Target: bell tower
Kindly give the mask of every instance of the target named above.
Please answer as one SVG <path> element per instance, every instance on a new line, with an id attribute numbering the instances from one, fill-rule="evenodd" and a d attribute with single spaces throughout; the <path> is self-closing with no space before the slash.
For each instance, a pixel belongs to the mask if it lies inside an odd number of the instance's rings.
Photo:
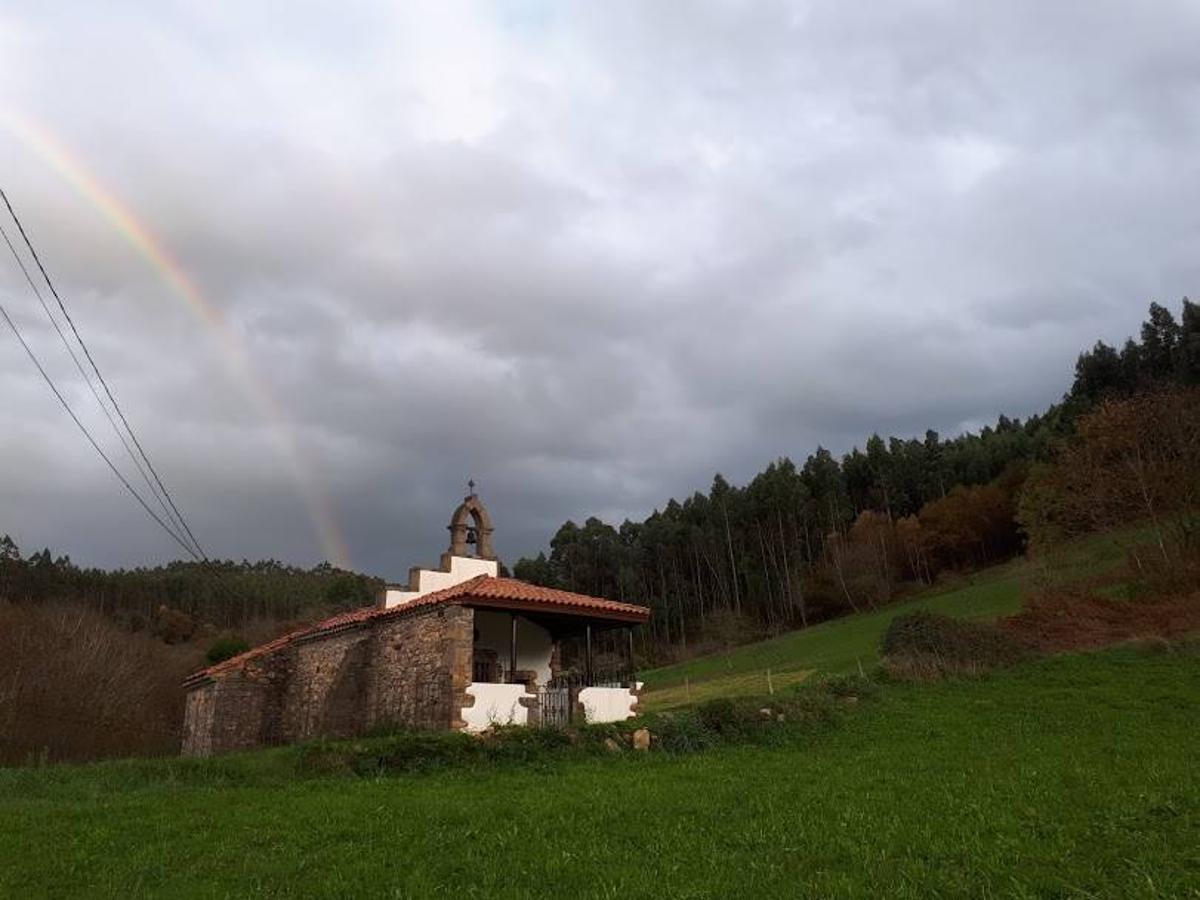
<path id="1" fill-rule="evenodd" d="M 451 537 L 448 553 L 453 557 L 473 557 L 486 560 L 495 560 L 496 556 L 493 548 L 492 537 L 494 530 L 489 513 L 474 491 L 474 482 L 469 480 L 468 485 L 470 492 L 454 512 L 448 527 Z M 474 546 L 474 553 L 469 549 Z"/>
<path id="2" fill-rule="evenodd" d="M 468 481 L 468 494 L 454 511 L 449 525 L 450 543 L 448 550 L 441 555 L 439 568 L 433 569 L 417 567 L 410 568 L 407 584 L 388 584 L 380 595 L 379 605 L 386 607 L 402 605 L 433 591 L 444 589 L 482 575 L 498 577 L 499 567 L 492 540 L 494 529 L 490 515 L 476 493 L 474 481 Z"/>

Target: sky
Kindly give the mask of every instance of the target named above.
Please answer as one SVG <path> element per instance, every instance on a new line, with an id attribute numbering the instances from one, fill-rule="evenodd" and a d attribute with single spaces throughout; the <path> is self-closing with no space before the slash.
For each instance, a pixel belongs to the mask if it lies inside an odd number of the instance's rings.
<path id="1" fill-rule="evenodd" d="M 847 2 L 175 3 L 12 2 L 0 8 L 0 178 L 116 397 L 207 553 L 224 558 L 275 558 L 307 567 L 325 558 L 395 580 L 444 551 L 450 514 L 473 477 L 496 522 L 496 548 L 506 562 L 539 551 L 565 519 L 643 517 L 672 498 L 707 489 L 716 471 L 739 484 L 782 454 L 801 461 L 820 444 L 841 454 L 871 434 L 955 434 L 996 419 L 1039 412 L 1065 392 L 1080 349 L 1135 333 L 1152 299 L 1173 307 L 1200 288 L 1200 2 Z M 180 552 L 124 491 L 67 417 L 10 333 L 0 330 L 0 525 L 27 553 L 44 546 L 91 566 L 153 565 Z M 136 484 L 136 475 L 13 260 L 0 254 L 0 298 L 73 406 Z"/>

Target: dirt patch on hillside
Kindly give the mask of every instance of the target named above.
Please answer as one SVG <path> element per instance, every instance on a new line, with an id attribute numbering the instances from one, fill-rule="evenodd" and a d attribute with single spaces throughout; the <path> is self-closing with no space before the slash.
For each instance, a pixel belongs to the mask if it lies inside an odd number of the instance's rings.
<path id="1" fill-rule="evenodd" d="M 1021 612 L 996 623 L 1030 648 L 1045 652 L 1053 652 L 1102 646 L 1133 638 L 1152 636 L 1173 637 L 1200 630 L 1200 590 L 1189 595 L 1128 601 L 1116 600 L 1086 595 L 1043 594 L 1030 598 Z"/>

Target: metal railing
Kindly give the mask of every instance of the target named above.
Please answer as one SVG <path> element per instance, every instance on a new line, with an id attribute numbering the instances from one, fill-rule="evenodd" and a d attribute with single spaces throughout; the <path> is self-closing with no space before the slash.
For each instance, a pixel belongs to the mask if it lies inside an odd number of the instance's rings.
<path id="1" fill-rule="evenodd" d="M 590 673 L 574 671 L 561 674 L 550 680 L 547 687 L 572 687 L 580 689 L 586 687 L 627 687 L 632 686 L 636 678 L 636 674 L 632 669 L 624 668 L 597 670 Z"/>

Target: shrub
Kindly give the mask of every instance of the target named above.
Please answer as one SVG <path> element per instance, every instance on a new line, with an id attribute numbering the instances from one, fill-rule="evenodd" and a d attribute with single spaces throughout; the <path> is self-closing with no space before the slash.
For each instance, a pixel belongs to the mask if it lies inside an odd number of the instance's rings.
<path id="1" fill-rule="evenodd" d="M 696 710 L 686 709 L 663 714 L 655 720 L 651 728 L 657 747 L 669 753 L 682 754 L 698 752 L 714 746 L 717 742 L 717 736 L 706 727 Z"/>
<path id="2" fill-rule="evenodd" d="M 301 746 L 299 764 L 301 772 L 316 774 L 348 773 L 363 776 L 373 776 L 391 773 L 421 771 L 456 763 L 470 762 L 479 757 L 479 749 L 471 737 L 460 733 L 425 731 L 398 731 L 385 737 L 354 741 L 331 741 L 321 740 Z"/>
<path id="3" fill-rule="evenodd" d="M 1029 656 L 1029 651 L 1015 638 L 991 624 L 967 621 L 925 612 L 918 612 L 899 616 L 892 620 L 881 642 L 881 651 L 892 674 L 920 677 L 933 677 L 953 673 L 972 673 L 1015 663 Z"/>
<path id="4" fill-rule="evenodd" d="M 751 736 L 762 729 L 764 718 L 758 709 L 743 701 L 737 702 L 730 698 L 717 698 L 699 705 L 696 711 L 702 726 L 714 735 L 725 740 L 737 740 Z"/>
<path id="5" fill-rule="evenodd" d="M 175 644 L 185 642 L 190 639 L 197 629 L 197 622 L 185 612 L 164 605 L 159 607 L 154 620 L 154 633 L 168 644 Z"/>
<path id="6" fill-rule="evenodd" d="M 486 758 L 496 762 L 516 763 L 525 766 L 544 761 L 556 752 L 562 752 L 579 745 L 578 735 L 561 728 L 546 728 L 511 725 L 496 728 L 475 739 Z"/>
<path id="7" fill-rule="evenodd" d="M 879 691 L 879 686 L 877 681 L 865 675 L 852 674 L 828 676 L 818 683 L 821 688 L 837 699 L 875 697 Z"/>
<path id="8" fill-rule="evenodd" d="M 250 649 L 249 644 L 243 639 L 237 636 L 223 635 L 216 640 L 208 649 L 206 653 L 206 660 L 210 665 L 218 663 L 238 655 Z"/>
<path id="9" fill-rule="evenodd" d="M 603 751 L 603 738 L 586 728 L 575 730 L 512 726 L 504 726 L 479 735 L 443 731 L 393 729 L 384 736 L 348 741 L 320 740 L 300 746 L 298 767 L 302 773 L 323 775 L 341 773 L 369 777 L 391 774 L 418 772 L 447 767 L 476 765 L 482 763 L 519 766 L 523 768 L 544 764 L 569 755 L 597 754 Z"/>

